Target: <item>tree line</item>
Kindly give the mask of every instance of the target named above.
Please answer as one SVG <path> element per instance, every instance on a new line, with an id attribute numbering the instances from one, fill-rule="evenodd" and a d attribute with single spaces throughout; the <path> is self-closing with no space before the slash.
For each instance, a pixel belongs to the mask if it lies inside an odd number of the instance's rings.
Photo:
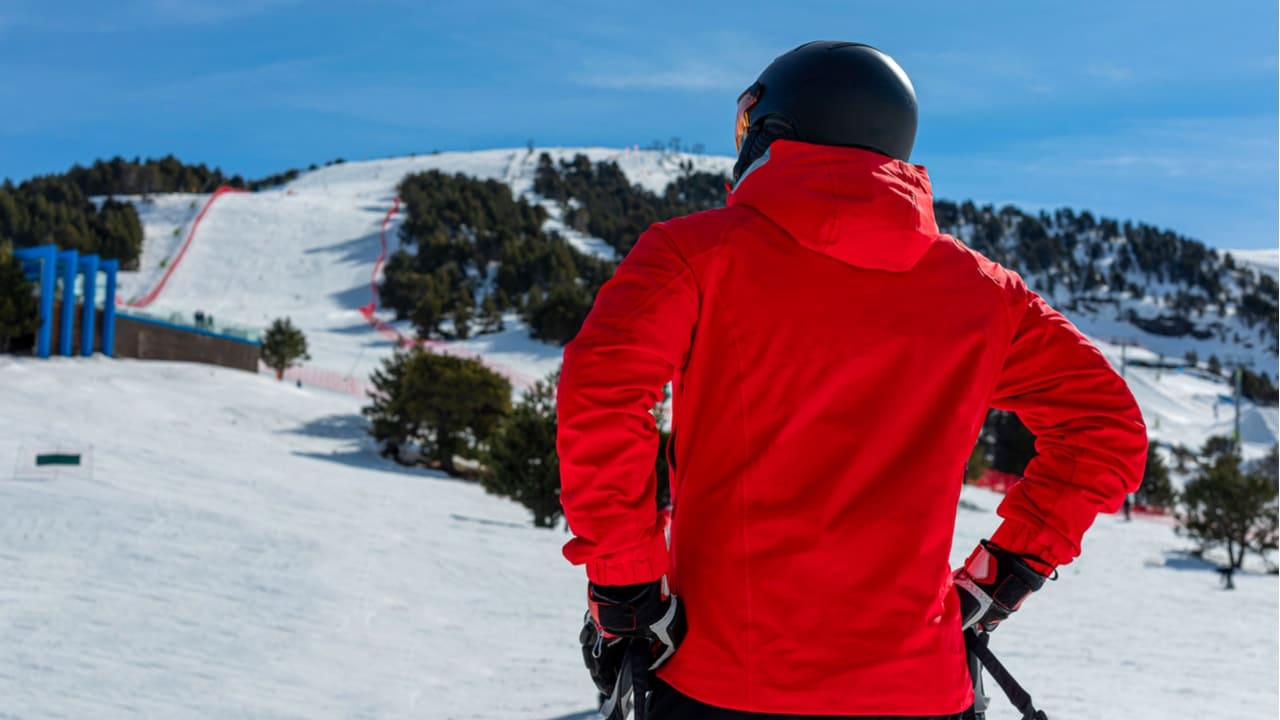
<path id="1" fill-rule="evenodd" d="M 560 234 L 543 230 L 547 210 L 522 198 L 514 198 L 509 187 L 501 182 L 431 171 L 407 176 L 398 187 L 408 215 L 400 230 L 402 248 L 389 258 L 380 290 L 381 304 L 395 311 L 398 319 L 410 319 L 421 338 L 464 339 L 477 332 L 502 330 L 502 313 L 516 310 L 528 321 L 533 337 L 563 344 L 578 331 L 600 286 L 612 275 L 612 264 L 574 249 Z"/>
<path id="2" fill-rule="evenodd" d="M 143 241 L 143 231 L 134 203 L 115 199 L 121 196 L 147 196 L 157 193 L 208 193 L 224 185 L 253 192 L 295 180 L 300 171 L 293 169 L 256 180 L 246 180 L 238 175 L 227 176 L 219 168 L 181 162 L 171 154 L 162 158 L 126 160 L 118 156 L 109 160 L 99 160 L 87 167 L 75 165 L 65 173 L 37 177 L 16 184 L 7 179 L 0 187 L 0 242 L 20 248 L 54 243 L 60 250 L 72 250 L 119 261 L 122 270 L 137 270 Z"/>
<path id="3" fill-rule="evenodd" d="M 62 250 L 74 250 L 86 254 L 96 254 L 105 259 L 118 259 L 123 270 L 137 270 L 144 232 L 133 204 L 108 198 L 96 203 L 90 200 L 78 186 L 63 177 L 49 176 L 27 181 L 17 186 L 7 181 L 0 187 L 0 243 L 6 242 L 19 248 L 53 244 Z"/>
<path id="4" fill-rule="evenodd" d="M 1075 297 L 1114 301 L 1126 296 L 1134 298 L 1154 297 L 1169 313 L 1153 320 L 1131 314 L 1122 319 L 1155 334 L 1183 336 L 1198 332 L 1191 320 L 1212 312 L 1224 317 L 1233 312 L 1248 330 L 1257 330 L 1259 340 L 1274 348 L 1277 344 L 1280 287 L 1272 276 L 1237 263 L 1234 257 L 1171 231 L 1142 223 L 1124 222 L 1066 208 L 1031 215 L 1009 205 L 1001 208 L 937 200 L 933 206 L 940 230 L 960 238 L 987 257 L 1022 274 L 1032 288 L 1049 296 L 1063 288 Z"/>

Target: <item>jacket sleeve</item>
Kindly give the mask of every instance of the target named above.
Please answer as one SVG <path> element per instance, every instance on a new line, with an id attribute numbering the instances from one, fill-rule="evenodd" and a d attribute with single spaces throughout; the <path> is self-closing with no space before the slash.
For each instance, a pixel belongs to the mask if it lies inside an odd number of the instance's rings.
<path id="1" fill-rule="evenodd" d="M 1018 293 L 1026 299 L 1016 329 L 993 393 L 991 406 L 1014 412 L 1036 437 L 1037 454 L 1026 467 L 1023 480 L 1014 485 L 997 511 L 1005 519 L 992 537 L 992 542 L 1013 552 L 1038 556 L 1054 567 L 1069 562 L 1079 554 L 1081 539 L 1099 512 L 1115 512 L 1127 494 L 1137 488 L 1144 473 L 1147 437 L 1140 410 L 1126 384 L 1098 349 L 1065 318 L 1018 281 Z"/>
<path id="2" fill-rule="evenodd" d="M 607 585 L 635 584 L 658 579 L 668 571 L 668 551 L 656 503 L 657 426 L 651 412 L 677 368 L 684 365 L 698 313 L 699 295 L 694 274 L 665 231 L 656 225 L 643 234 L 610 281 L 603 286 L 579 334 L 566 346 L 557 397 L 557 442 L 561 479 L 561 503 L 574 537 L 564 548 L 564 555 L 573 564 L 584 564 L 590 581 Z"/>

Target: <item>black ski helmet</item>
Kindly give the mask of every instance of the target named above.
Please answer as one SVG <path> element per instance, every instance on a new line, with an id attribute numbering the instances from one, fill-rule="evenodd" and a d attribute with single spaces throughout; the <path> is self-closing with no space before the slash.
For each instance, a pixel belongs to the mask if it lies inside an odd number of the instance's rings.
<path id="1" fill-rule="evenodd" d="M 917 126 L 917 101 L 911 82 L 900 66 L 888 55 L 866 44 L 817 40 L 798 47 L 776 58 L 739 98 L 736 137 L 739 155 L 734 171 L 735 180 L 777 139 L 781 138 L 816 144 L 864 148 L 903 161 L 908 161 L 914 142 Z"/>

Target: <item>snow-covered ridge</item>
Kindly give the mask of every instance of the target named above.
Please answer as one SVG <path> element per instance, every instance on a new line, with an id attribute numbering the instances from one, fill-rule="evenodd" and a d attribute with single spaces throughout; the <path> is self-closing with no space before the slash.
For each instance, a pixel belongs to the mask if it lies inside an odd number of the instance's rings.
<path id="1" fill-rule="evenodd" d="M 1267 274 L 1274 278 L 1280 278 L 1280 247 L 1270 249 L 1231 250 L 1225 251 L 1239 261 L 1259 271 Z"/>

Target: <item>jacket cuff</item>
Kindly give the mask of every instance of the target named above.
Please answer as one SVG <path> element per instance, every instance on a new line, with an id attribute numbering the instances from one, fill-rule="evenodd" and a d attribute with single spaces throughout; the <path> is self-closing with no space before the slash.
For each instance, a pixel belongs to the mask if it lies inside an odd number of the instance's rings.
<path id="1" fill-rule="evenodd" d="M 669 570 L 669 554 L 664 534 L 656 531 L 646 544 L 631 550 L 600 557 L 586 563 L 587 578 L 594 584 L 615 586 L 648 583 L 662 578 Z"/>
<path id="2" fill-rule="evenodd" d="M 1040 528 L 1022 521 L 1006 517 L 991 537 L 990 542 L 1001 548 L 1024 557 L 1031 556 L 1028 565 L 1038 572 L 1047 576 L 1057 567 L 1069 563 L 1077 554 L 1073 545 L 1050 528 Z"/>

